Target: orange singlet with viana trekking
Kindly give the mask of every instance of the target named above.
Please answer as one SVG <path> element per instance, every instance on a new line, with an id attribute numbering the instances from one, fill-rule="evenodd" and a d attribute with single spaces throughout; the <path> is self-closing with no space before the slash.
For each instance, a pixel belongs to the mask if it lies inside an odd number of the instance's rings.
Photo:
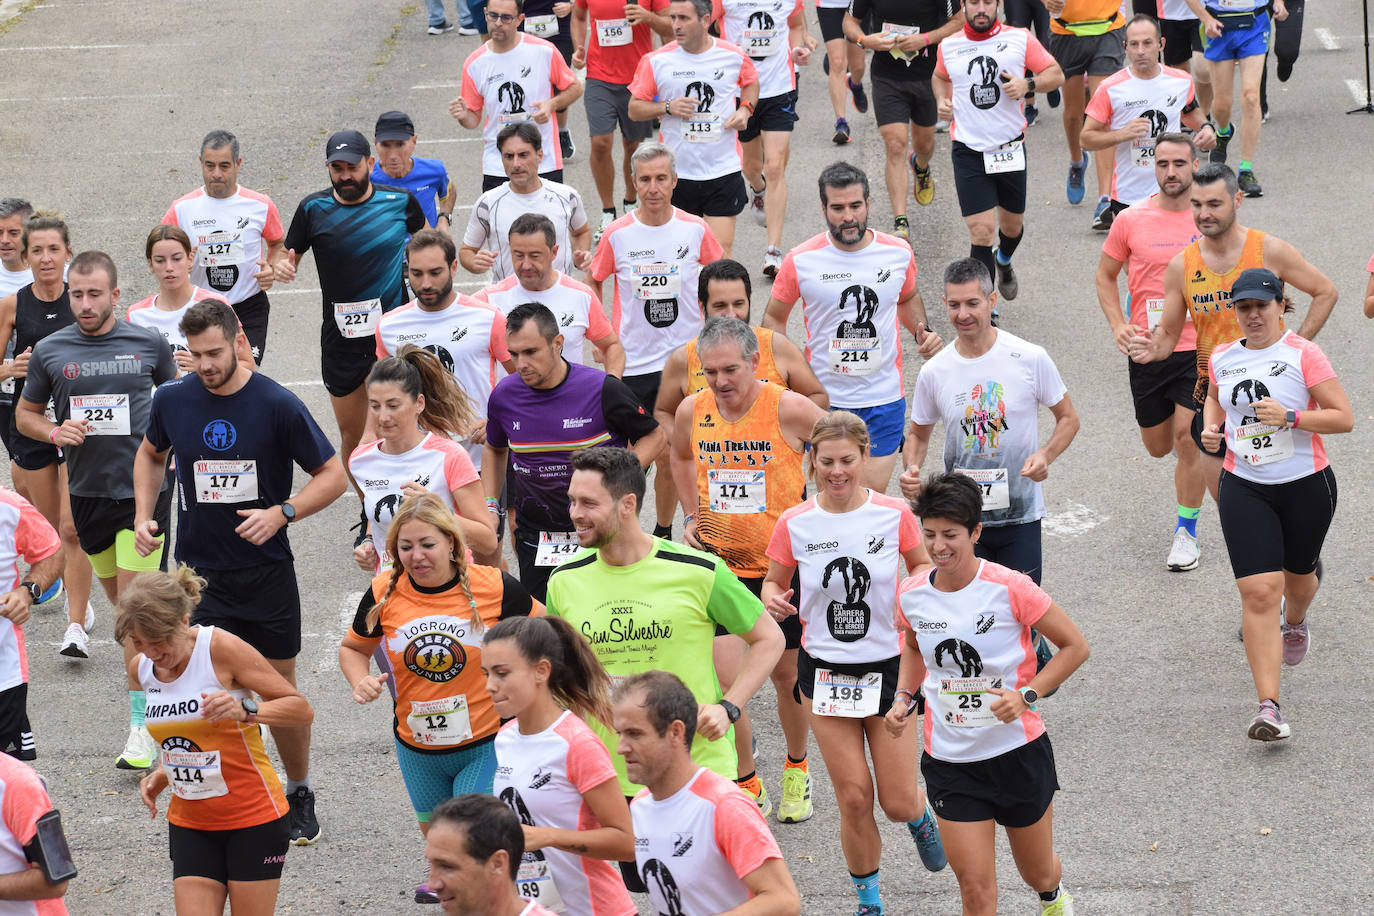
<path id="1" fill-rule="evenodd" d="M 202 695 L 225 690 L 215 672 L 210 652 L 215 626 L 192 627 L 196 640 L 184 672 L 172 683 L 157 679 L 150 659 L 140 656 L 137 673 L 147 697 L 146 728 L 160 747 L 160 762 L 169 779 L 173 796 L 167 811 L 168 822 L 181 827 L 200 830 L 230 830 L 256 826 L 276 820 L 288 812 L 282 787 L 264 748 L 259 726 L 233 721 L 210 722 L 200 714 Z M 237 700 L 252 697 L 251 691 L 240 689 L 227 691 Z"/>
<path id="2" fill-rule="evenodd" d="M 1201 254 L 1199 238 L 1184 248 L 1184 291 L 1185 303 L 1191 311 L 1197 339 L 1197 379 L 1194 392 L 1195 401 L 1201 405 L 1206 399 L 1208 383 L 1208 367 L 1211 353 L 1217 346 L 1241 338 L 1243 334 L 1230 301 L 1230 290 L 1241 272 L 1247 269 L 1263 267 L 1263 247 L 1265 232 L 1248 228 L 1241 255 L 1229 271 L 1219 274 L 1208 267 Z"/>
<path id="3" fill-rule="evenodd" d="M 785 511 L 802 501 L 805 485 L 801 451 L 791 446 L 784 435 L 778 411 L 784 390 L 779 384 L 764 383 L 755 401 L 740 419 L 731 423 L 721 415 L 713 393 L 709 388 L 697 393 L 693 414 L 692 433 L 697 462 L 698 501 L 697 512 L 697 538 L 713 553 L 720 557 L 739 578 L 764 578 L 770 565 L 765 551 L 775 525 Z"/>
<path id="4" fill-rule="evenodd" d="M 767 328 L 752 328 L 757 337 L 759 346 L 759 362 L 755 375 L 760 381 L 774 382 L 785 387 L 781 371 L 775 360 L 773 346 L 773 331 Z M 705 390 L 708 386 L 697 350 L 697 341 L 694 337 L 686 343 L 687 373 L 687 389 L 685 394 L 689 396 Z"/>

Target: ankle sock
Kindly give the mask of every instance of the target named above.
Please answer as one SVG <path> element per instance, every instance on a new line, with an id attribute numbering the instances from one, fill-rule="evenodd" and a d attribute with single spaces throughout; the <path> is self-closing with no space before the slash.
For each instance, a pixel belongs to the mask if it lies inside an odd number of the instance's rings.
<path id="1" fill-rule="evenodd" d="M 1051 903 L 1057 899 L 1060 895 L 1062 890 L 1062 886 L 1056 886 L 1056 888 L 1047 892 L 1038 892 L 1040 900 L 1045 903 Z"/>
<path id="2" fill-rule="evenodd" d="M 287 779 L 285 791 L 286 795 L 291 795 L 295 793 L 297 789 L 303 787 L 309 792 L 313 792 L 313 787 L 309 775 L 304 779 L 299 781 Z"/>
<path id="3" fill-rule="evenodd" d="M 1196 537 L 1197 521 L 1200 515 L 1201 507 L 1194 508 L 1182 506 L 1181 504 L 1177 506 L 1177 515 L 1178 515 L 1176 528 L 1182 528 L 1188 531 L 1191 536 Z"/>
<path id="4" fill-rule="evenodd" d="M 881 907 L 879 888 L 879 870 L 875 869 L 871 874 L 860 876 L 850 873 L 850 877 L 857 893 L 860 905 L 864 905 Z"/>
<path id="5" fill-rule="evenodd" d="M 653 536 L 672 540 L 672 525 L 660 525 L 656 524 L 653 532 Z"/>
<path id="6" fill-rule="evenodd" d="M 132 727 L 145 727 L 146 694 L 143 690 L 129 690 L 130 702 L 130 723 Z"/>
<path id="7" fill-rule="evenodd" d="M 761 781 L 758 777 L 756 772 L 751 772 L 748 776 L 735 779 L 736 784 L 742 789 L 757 798 L 762 794 L 763 788 Z"/>
<path id="8" fill-rule="evenodd" d="M 786 756 L 784 769 L 799 769 L 805 772 L 809 772 L 808 758 L 804 755 L 800 760 L 795 760 L 789 755 Z"/>
<path id="9" fill-rule="evenodd" d="M 1238 163 L 1238 172 L 1249 171 L 1253 171 L 1253 165 L 1252 161 L 1244 160 Z"/>

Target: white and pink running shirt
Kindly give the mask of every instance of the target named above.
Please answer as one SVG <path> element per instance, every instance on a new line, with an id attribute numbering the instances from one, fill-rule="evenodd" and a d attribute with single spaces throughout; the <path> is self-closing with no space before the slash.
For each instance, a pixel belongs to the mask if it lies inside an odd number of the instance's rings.
<path id="1" fill-rule="evenodd" d="M 990 151 L 1019 137 L 1027 129 L 1022 100 L 1011 99 L 1002 91 L 1001 72 L 1021 75 L 1028 69 L 1034 74 L 1056 62 L 1051 54 L 1028 30 L 999 23 L 986 33 L 980 35 L 967 26 L 939 43 L 935 74 L 952 82 L 953 118 L 949 127 L 950 137 L 979 152 Z"/>
<path id="2" fill-rule="evenodd" d="M 61 542 L 54 529 L 37 509 L 12 490 L 0 486 L 0 584 L 7 593 L 19 587 L 21 576 L 18 563 L 20 556 L 29 566 L 55 555 L 61 548 Z M 24 628 L 0 616 L 0 690 L 7 690 L 29 681 Z"/>
<path id="3" fill-rule="evenodd" d="M 1189 73 L 1164 66 L 1159 74 L 1148 80 L 1134 76 L 1128 67 L 1112 75 L 1101 83 L 1087 106 L 1086 115 L 1116 131 L 1137 118 L 1148 119 L 1151 128 L 1146 136 L 1115 144 L 1111 199 L 1127 204 L 1136 204 L 1159 190 L 1154 171 L 1154 150 L 1156 138 L 1162 133 L 1180 131 L 1182 112 L 1194 103 L 1194 87 Z"/>
<path id="4" fill-rule="evenodd" d="M 698 275 L 701 267 L 723 257 L 723 250 L 703 219 L 674 208 L 672 219 L 660 226 L 648 226 L 638 220 L 638 210 L 623 215 L 606 228 L 595 251 L 589 276 L 599 284 L 614 274 L 611 321 L 626 352 L 625 376 L 661 372 L 669 355 L 699 333 L 703 322 L 697 298 Z"/>
<path id="5" fill-rule="evenodd" d="M 696 100 L 697 112 L 686 119 L 673 115 L 661 116 L 659 139 L 675 153 L 678 178 L 701 181 L 738 173 L 742 163 L 737 131 L 724 129 L 723 123 L 736 111 L 740 90 L 758 80 L 755 65 L 738 46 L 712 37 L 710 46 L 699 54 L 689 54 L 674 41 L 660 47 L 641 60 L 629 88 L 634 99 L 660 102 L 686 97 Z"/>
<path id="6" fill-rule="evenodd" d="M 160 332 L 174 352 L 188 350 L 186 337 L 179 328 L 180 321 L 191 305 L 207 298 L 223 299 L 224 295 L 197 286 L 193 288 L 191 297 L 183 307 L 175 310 L 164 310 L 157 307 L 158 294 L 150 296 L 129 307 L 126 318 L 132 324 L 154 328 Z M 178 375 L 186 374 L 179 369 Z"/>
<path id="7" fill-rule="evenodd" d="M 772 859 L 781 859 L 781 850 L 756 805 L 733 781 L 702 767 L 686 785 L 668 798 L 656 801 L 648 789 L 641 790 L 631 803 L 637 868 L 648 890 L 653 913 L 704 916 L 730 910 L 750 900 L 750 893 L 742 879 Z"/>
<path id="8" fill-rule="evenodd" d="M 499 53 L 492 51 L 490 43 L 482 43 L 463 63 L 460 96 L 468 110 L 483 112 L 482 130 L 484 142 L 482 167 L 485 175 L 504 177 L 505 173 L 496 144 L 497 132 L 506 124 L 533 120 L 536 103 L 550 99 L 573 83 L 576 77 L 553 44 L 536 36 L 521 32 L 519 43 L 509 51 Z M 562 155 L 556 132 L 556 119 L 550 117 L 546 123 L 536 124 L 541 134 L 542 155 L 538 169 L 541 174 L 563 168 Z"/>
<path id="9" fill-rule="evenodd" d="M 1105 254 L 1127 266 L 1130 320 L 1137 328 L 1153 330 L 1162 319 L 1164 302 L 1164 278 L 1169 261 L 1200 236 L 1190 209 L 1167 211 L 1158 206 L 1159 194 L 1156 193 L 1118 213 L 1113 221 L 1102 250 Z M 1197 350 L 1196 329 L 1191 318 L 1191 309 L 1186 309 L 1184 324 L 1173 352 Z"/>
<path id="10" fill-rule="evenodd" d="M 349 470 L 363 495 L 363 506 L 378 559 L 377 573 L 390 568 L 391 558 L 386 551 L 387 535 L 394 515 L 404 497 L 401 488 L 403 484 L 413 481 L 436 495 L 452 510 L 457 512 L 452 493 L 480 478 L 465 448 L 450 439 L 427 432 L 414 448 L 397 455 L 382 451 L 383 440 L 377 439 L 359 446 L 349 458 Z"/>
<path id="11" fill-rule="evenodd" d="M 1051 598 L 1026 575 L 988 561 L 980 561 L 978 572 L 967 586 L 955 592 L 940 591 L 931 584 L 934 570 L 904 580 L 898 597 L 901 626 L 914 632 L 928 672 L 922 686 L 926 707 L 922 720 L 925 752 L 939 760 L 958 764 L 986 760 L 1021 747 L 1046 732 L 1039 712 L 1029 710 L 1013 722 L 1001 723 L 989 708 L 998 695 L 986 692 L 992 687 L 1013 691 L 1029 683 L 1037 671 L 1036 649 L 1031 639 L 1031 628 L 1051 606 Z"/>
<path id="12" fill-rule="evenodd" d="M 491 268 L 492 281 L 499 281 L 513 274 L 513 267 L 509 244 L 509 229 L 517 218 L 526 213 L 535 213 L 547 217 L 554 225 L 557 251 L 552 263 L 556 269 L 567 272 L 574 269 L 570 232 L 579 230 L 588 223 L 581 195 L 569 185 L 541 178 L 541 188 L 530 194 L 517 194 L 507 182 L 482 194 L 474 206 L 463 236 L 462 244 L 492 250 L 498 255 Z"/>
<path id="13" fill-rule="evenodd" d="M 791 60 L 789 19 L 796 14 L 804 14 L 803 0 L 784 0 L 781 4 L 776 0 L 713 0 L 713 19 L 719 23 L 725 40 L 743 50 L 755 65 L 760 86 L 759 99 L 772 98 L 790 93 L 795 87 L 795 72 Z"/>
<path id="14" fill-rule="evenodd" d="M 208 288 L 234 306 L 257 294 L 261 288 L 254 276 L 258 269 L 258 260 L 266 256 L 265 240 L 269 245 L 283 240 L 284 232 L 276 205 L 267 195 L 240 186 L 234 195 L 221 199 L 206 195 L 203 187 L 193 190 L 173 203 L 160 221 L 164 224 L 180 226 L 195 247 L 191 280 L 194 285 Z"/>
<path id="15" fill-rule="evenodd" d="M 849 409 L 879 406 L 904 398 L 901 339 L 897 303 L 914 290 L 917 270 L 912 249 L 904 240 L 873 229 L 870 243 L 858 251 L 843 251 L 833 245 L 828 232 L 820 233 L 788 252 L 774 281 L 771 297 L 790 305 L 801 299 L 806 336 L 806 357 L 829 396 L 832 407 Z"/>
<path id="16" fill-rule="evenodd" d="M 584 364 L 584 341 L 589 340 L 601 340 L 614 332 L 594 291 L 587 285 L 557 271 L 554 284 L 545 290 L 534 291 L 524 288 L 513 275 L 476 293 L 474 299 L 491 304 L 507 315 L 518 305 L 531 302 L 538 302 L 548 307 L 558 321 L 560 332 L 564 337 L 563 356 L 571 363 Z"/>
<path id="17" fill-rule="evenodd" d="M 547 730 L 534 734 L 521 733 L 517 719 L 506 723 L 494 738 L 497 766 L 492 793 L 513 810 L 524 825 L 573 831 L 597 829 L 602 826 L 584 799 L 583 794 L 607 782 L 619 782 L 606 746 L 584 721 L 566 710 Z M 523 895 L 532 896 L 529 887 L 538 888 L 540 903 L 567 916 L 634 916 L 638 911 L 623 883 L 619 870 L 612 863 L 548 847 L 525 855 L 517 882 Z"/>
<path id="18" fill-rule="evenodd" d="M 1248 350 L 1239 339 L 1215 348 L 1208 367 L 1209 380 L 1226 415 L 1224 432 L 1227 449 L 1224 469 L 1254 483 L 1275 484 L 1290 482 L 1321 471 L 1329 465 L 1321 436 L 1307 430 L 1265 426 L 1256 419 L 1251 405 L 1269 396 L 1287 408 L 1300 411 L 1319 407 L 1309 389 L 1337 377 L 1330 363 L 1318 345 L 1288 330 L 1277 341 L 1264 349 Z"/>
<path id="19" fill-rule="evenodd" d="M 802 648 L 819 662 L 846 664 L 886 661 L 901 654 L 902 639 L 894 617 L 896 590 L 907 569 L 902 555 L 922 543 L 918 523 L 906 501 L 869 490 L 869 499 L 861 508 L 838 514 L 822 509 L 814 496 L 782 513 L 765 552 L 770 559 L 799 570 L 801 602 Z"/>

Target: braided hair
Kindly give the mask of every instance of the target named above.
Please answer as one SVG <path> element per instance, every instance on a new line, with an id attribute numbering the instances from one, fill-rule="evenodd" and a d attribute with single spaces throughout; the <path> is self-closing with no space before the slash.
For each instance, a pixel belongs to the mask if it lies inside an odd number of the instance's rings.
<path id="1" fill-rule="evenodd" d="M 399 531 L 405 524 L 414 521 L 430 525 L 450 540 L 452 548 L 450 560 L 454 565 L 471 613 L 471 627 L 474 634 L 481 634 L 485 628 L 472 592 L 468 573 L 467 546 L 456 516 L 437 495 L 428 492 L 404 499 L 393 518 L 387 534 L 386 549 L 393 561 L 390 577 L 384 594 L 369 611 L 366 620 L 368 630 L 375 629 L 380 619 L 381 609 L 392 594 L 405 570 L 400 560 L 398 551 Z"/>

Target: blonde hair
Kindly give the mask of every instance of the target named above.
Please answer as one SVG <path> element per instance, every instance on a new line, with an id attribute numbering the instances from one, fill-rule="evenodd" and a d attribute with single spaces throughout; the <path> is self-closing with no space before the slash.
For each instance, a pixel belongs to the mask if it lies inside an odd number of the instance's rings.
<path id="1" fill-rule="evenodd" d="M 115 639 L 122 644 L 129 636 L 136 634 L 147 641 L 155 643 L 170 641 L 186 629 L 186 620 L 198 604 L 206 583 L 190 566 L 179 564 L 168 573 L 158 571 L 138 573 L 120 593 L 114 631 Z"/>
<path id="2" fill-rule="evenodd" d="M 404 499 L 393 517 L 387 534 L 386 549 L 392 560 L 392 568 L 386 591 L 370 610 L 366 618 L 366 625 L 369 631 L 375 629 L 379 623 L 381 610 L 394 591 L 404 570 L 399 558 L 397 546 L 401 527 L 409 522 L 416 521 L 431 525 L 452 541 L 453 549 L 450 558 L 457 570 L 460 584 L 467 598 L 472 615 L 471 627 L 474 634 L 483 633 L 484 625 L 471 590 L 466 559 L 467 545 L 456 516 L 438 496 L 431 492 Z"/>
<path id="3" fill-rule="evenodd" d="M 870 436 L 864 420 L 854 413 L 844 410 L 836 410 L 827 413 L 818 418 L 812 429 L 810 439 L 811 447 L 808 454 L 808 475 L 815 477 L 815 457 L 820 444 L 829 441 L 848 440 L 853 442 L 865 456 L 869 452 Z"/>

